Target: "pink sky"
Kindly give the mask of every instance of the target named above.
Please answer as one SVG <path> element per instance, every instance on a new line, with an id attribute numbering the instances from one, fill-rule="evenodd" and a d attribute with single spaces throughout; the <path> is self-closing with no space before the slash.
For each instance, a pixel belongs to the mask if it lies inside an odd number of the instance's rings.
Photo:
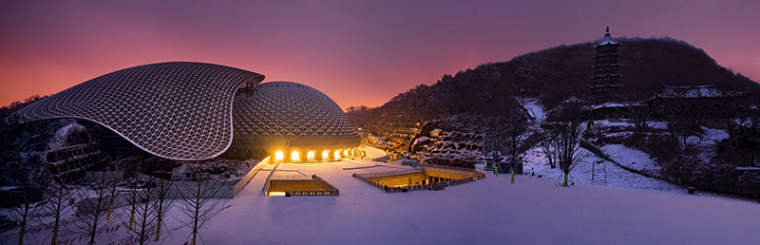
<path id="1" fill-rule="evenodd" d="M 719 63 L 756 81 L 760 81 L 760 19 L 760 1 L 679 0 L 669 1 L 497 1 L 268 1 L 239 3 L 243 1 L 146 1 L 24 1 L 4 2 L 0 12 L 0 106 L 37 94 L 51 94 L 98 76 L 131 66 L 168 61 L 192 61 L 222 64 L 261 73 L 267 76 L 266 81 L 294 81 L 314 87 L 328 94 L 343 108 L 355 105 L 377 106 L 420 83 L 432 84 L 445 73 L 453 73 L 488 62 L 506 61 L 517 55 L 558 45 L 590 41 L 602 37 L 605 25 L 610 25 L 613 36 L 670 37 L 682 40 L 704 50 Z"/>

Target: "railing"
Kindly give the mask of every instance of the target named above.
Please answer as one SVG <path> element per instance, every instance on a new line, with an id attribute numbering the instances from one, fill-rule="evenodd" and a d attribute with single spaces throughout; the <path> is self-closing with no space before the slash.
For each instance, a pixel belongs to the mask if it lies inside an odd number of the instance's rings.
<path id="1" fill-rule="evenodd" d="M 421 163 L 419 163 L 418 166 L 421 167 L 428 167 L 440 169 L 446 169 L 459 171 L 472 172 L 477 172 L 475 169 L 465 168 L 450 166 L 440 165 Z"/>
<path id="2" fill-rule="evenodd" d="M 339 190 L 335 187 L 320 177 L 316 175 L 312 175 L 312 179 L 327 189 L 331 194 L 336 196 L 339 195 Z"/>
<path id="3" fill-rule="evenodd" d="M 411 174 L 418 173 L 422 173 L 422 171 L 414 169 L 410 169 L 408 170 L 402 170 L 386 172 L 371 173 L 359 174 L 354 174 L 355 176 L 358 175 L 364 178 L 370 179 L 368 178 L 386 177 L 400 175 Z"/>
<path id="4" fill-rule="evenodd" d="M 285 191 L 285 195 L 286 197 L 295 196 L 337 196 L 339 195 L 338 190 L 321 190 L 317 191 Z"/>

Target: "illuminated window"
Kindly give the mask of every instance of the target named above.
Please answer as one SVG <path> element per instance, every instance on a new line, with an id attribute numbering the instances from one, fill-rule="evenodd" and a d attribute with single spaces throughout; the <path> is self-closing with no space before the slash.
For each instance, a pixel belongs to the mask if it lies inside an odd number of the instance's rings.
<path id="1" fill-rule="evenodd" d="M 291 161 L 300 161 L 300 155 L 298 151 L 293 151 L 291 154 Z"/>
<path id="2" fill-rule="evenodd" d="M 284 160 L 284 153 L 281 151 L 276 151 L 275 155 L 275 159 L 276 161 L 280 161 Z"/>
<path id="3" fill-rule="evenodd" d="M 316 161 L 316 152 L 314 151 L 309 151 L 308 153 L 307 151 L 307 156 L 306 161 Z"/>
<path id="4" fill-rule="evenodd" d="M 350 151 L 349 149 L 345 149 L 343 152 L 344 157 L 349 157 L 350 155 Z"/>
<path id="5" fill-rule="evenodd" d="M 328 150 L 324 150 L 322 153 L 322 160 L 325 161 L 329 159 L 329 152 Z"/>
<path id="6" fill-rule="evenodd" d="M 268 192 L 268 195 L 271 196 L 286 196 L 286 193 L 284 192 Z"/>
<path id="7" fill-rule="evenodd" d="M 338 150 L 335 150 L 334 155 L 334 159 L 337 160 L 341 159 L 341 152 L 338 148 Z"/>

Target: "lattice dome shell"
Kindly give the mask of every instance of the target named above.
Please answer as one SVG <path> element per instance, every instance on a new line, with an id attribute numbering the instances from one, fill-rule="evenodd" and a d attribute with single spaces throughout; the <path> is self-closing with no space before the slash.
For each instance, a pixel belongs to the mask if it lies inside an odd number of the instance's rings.
<path id="1" fill-rule="evenodd" d="M 334 141 L 332 147 L 342 147 L 350 145 L 358 145 L 359 137 L 353 130 L 347 118 L 341 109 L 333 100 L 323 93 L 311 87 L 291 82 L 270 82 L 260 84 L 247 91 L 238 93 L 235 98 L 233 115 L 236 141 L 245 141 L 255 138 L 262 142 L 272 143 L 273 139 L 280 139 L 287 138 L 290 145 L 311 140 L 329 144 L 326 140 Z M 255 140 L 244 144 L 254 144 Z"/>
<path id="2" fill-rule="evenodd" d="M 260 84 L 247 92 L 241 92 L 235 97 L 234 108 L 234 122 L 236 135 L 279 136 L 307 137 L 312 136 L 349 136 L 356 135 L 345 115 L 338 105 L 326 95 L 315 89 L 301 84 L 290 82 L 270 82 Z"/>
<path id="3" fill-rule="evenodd" d="M 139 148 L 160 157 L 176 160 L 204 160 L 213 158 L 221 154 L 229 148 L 233 137 L 232 115 L 233 99 L 237 90 L 243 83 L 256 84 L 263 80 L 263 75 L 235 68 L 219 65 L 188 62 L 169 62 L 132 67 L 103 75 L 70 88 L 23 108 L 10 117 L 9 121 L 20 123 L 53 118 L 78 118 L 95 122 L 110 129 Z"/>

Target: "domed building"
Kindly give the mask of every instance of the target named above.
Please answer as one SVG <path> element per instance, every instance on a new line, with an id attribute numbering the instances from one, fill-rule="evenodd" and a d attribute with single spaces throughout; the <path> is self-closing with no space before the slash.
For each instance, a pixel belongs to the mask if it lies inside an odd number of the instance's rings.
<path id="1" fill-rule="evenodd" d="M 284 161 L 315 161 L 336 160 L 352 155 L 354 149 L 360 142 L 359 136 L 355 133 L 343 112 L 337 104 L 325 94 L 313 88 L 301 84 L 290 82 L 269 82 L 247 89 L 243 89 L 235 96 L 233 113 L 235 133 L 232 149 L 250 149 L 263 150 L 270 154 L 272 159 Z"/>
<path id="2" fill-rule="evenodd" d="M 297 161 L 339 159 L 350 154 L 352 149 L 359 145 L 359 137 L 352 129 L 340 107 L 326 95 L 315 89 L 300 84 L 285 82 L 272 82 L 258 85 L 264 78 L 262 74 L 220 65 L 190 62 L 169 62 L 138 66 L 109 73 L 82 83 L 24 107 L 6 119 L 8 123 L 25 123 L 42 120 L 62 118 L 74 118 L 88 121 L 101 125 L 141 150 L 161 158 L 180 161 L 201 161 L 215 158 L 234 146 L 234 150 L 264 150 L 280 161 Z M 330 150 L 332 157 L 315 156 L 318 151 Z"/>

